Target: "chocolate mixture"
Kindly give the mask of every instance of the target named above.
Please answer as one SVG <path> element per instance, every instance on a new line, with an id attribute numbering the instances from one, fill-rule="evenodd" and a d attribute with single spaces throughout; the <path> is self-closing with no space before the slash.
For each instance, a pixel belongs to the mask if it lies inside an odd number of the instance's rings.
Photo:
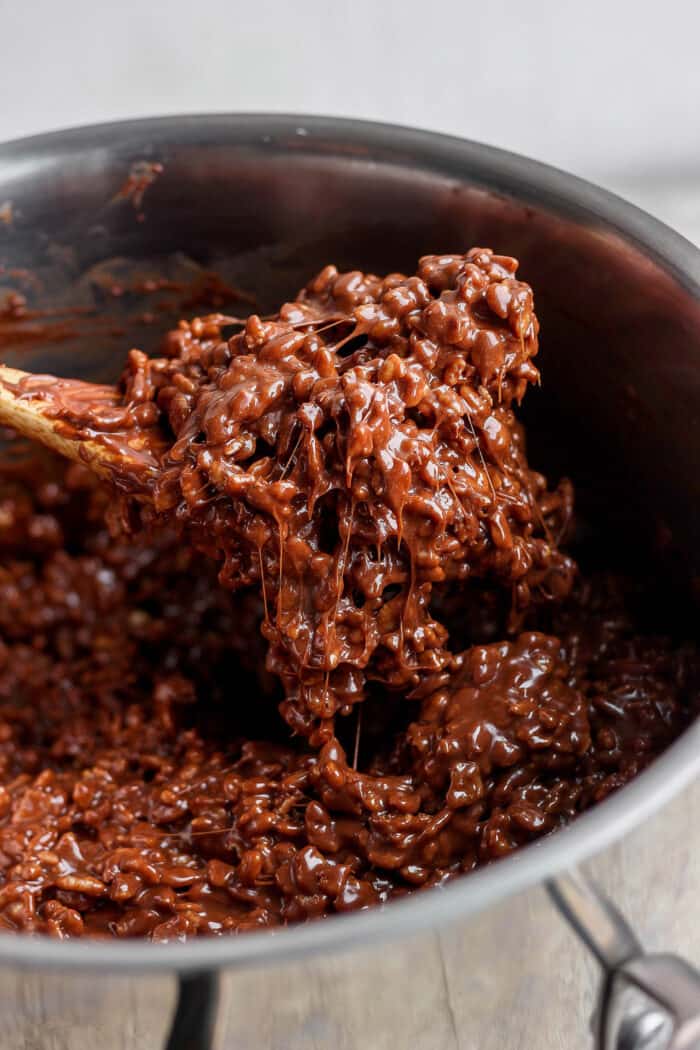
<path id="1" fill-rule="evenodd" d="M 66 935 L 145 936 L 160 940 L 275 925 L 376 904 L 414 888 L 441 883 L 557 828 L 631 778 L 678 734 L 692 716 L 698 664 L 695 648 L 639 632 L 640 586 L 605 572 L 583 579 L 559 545 L 572 530 L 573 494 L 568 481 L 553 490 L 529 465 L 514 408 L 536 381 L 537 325 L 530 288 L 515 279 L 516 261 L 474 249 L 466 257 L 424 257 L 415 277 L 341 274 L 329 266 L 272 320 L 251 317 L 226 339 L 232 319 L 218 315 L 180 324 L 155 360 L 132 350 L 124 377 L 122 407 L 89 424 L 72 412 L 71 428 L 150 437 L 161 467 L 141 499 L 124 498 L 116 515 L 112 496 L 80 467 L 6 468 L 0 521 L 0 927 Z"/>

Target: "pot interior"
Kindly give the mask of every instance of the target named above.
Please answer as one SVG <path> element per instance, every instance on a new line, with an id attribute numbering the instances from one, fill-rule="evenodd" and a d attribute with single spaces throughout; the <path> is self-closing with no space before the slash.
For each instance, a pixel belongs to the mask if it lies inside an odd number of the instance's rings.
<path id="1" fill-rule="evenodd" d="M 632 558 L 658 559 L 660 627 L 687 621 L 699 559 L 696 540 L 700 513 L 700 300 L 690 278 L 623 233 L 624 207 L 617 228 L 577 201 L 577 180 L 570 181 L 570 197 L 542 192 L 534 164 L 527 180 L 515 179 L 500 155 L 452 143 L 436 155 L 339 123 L 330 135 L 322 122 L 297 131 L 293 121 L 214 118 L 204 121 L 146 122 L 50 137 L 0 148 L 0 201 L 6 220 L 0 223 L 0 292 L 18 291 L 27 299 L 28 316 L 0 320 L 0 358 L 17 367 L 105 381 L 114 379 L 130 346 L 154 351 L 163 332 L 181 316 L 197 315 L 197 290 L 217 273 L 222 310 L 239 313 L 271 311 L 329 261 L 344 269 L 413 272 L 417 258 L 426 253 L 462 252 L 478 244 L 520 259 L 520 275 L 532 285 L 541 326 L 541 389 L 529 393 L 521 413 L 528 425 L 531 462 L 553 480 L 564 474 L 575 480 L 582 519 L 603 522 L 606 553 L 617 565 Z M 164 279 L 154 290 L 145 281 Z"/>

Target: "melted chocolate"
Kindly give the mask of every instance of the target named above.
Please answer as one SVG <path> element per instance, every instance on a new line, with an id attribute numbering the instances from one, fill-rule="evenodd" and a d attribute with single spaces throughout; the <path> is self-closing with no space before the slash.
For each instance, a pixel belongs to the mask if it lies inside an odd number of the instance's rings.
<path id="1" fill-rule="evenodd" d="M 283 713 L 291 728 L 318 743 L 331 737 L 335 712 L 346 714 L 365 696 L 368 680 L 407 693 L 427 675 L 451 668 L 446 631 L 431 611 L 432 596 L 447 584 L 483 577 L 512 594 L 514 620 L 535 601 L 568 593 L 574 564 L 555 546 L 571 515 L 571 488 L 566 482 L 550 493 L 542 476 L 528 469 L 523 435 L 511 407 L 539 377 L 533 363 L 538 331 L 530 287 L 515 280 L 516 261 L 477 249 L 465 256 L 425 257 L 415 277 L 341 274 L 329 266 L 271 321 L 251 316 L 241 332 L 224 341 L 220 316 L 182 324 L 166 345 L 169 356 L 152 360 L 133 350 L 125 377 L 125 401 L 133 411 L 157 407 L 173 438 L 154 491 L 156 516 L 175 517 L 186 527 L 192 543 L 222 563 L 220 578 L 227 587 L 257 586 L 263 594 L 269 669 L 285 683 Z"/>
<path id="2" fill-rule="evenodd" d="M 485 864 L 562 825 L 630 779 L 683 729 L 692 715 L 699 664 L 696 649 L 645 634 L 638 628 L 636 587 L 609 573 L 577 580 L 574 561 L 558 549 L 573 516 L 570 484 L 552 490 L 529 466 L 514 409 L 536 375 L 537 326 L 530 288 L 514 279 L 515 261 L 477 249 L 464 257 L 426 257 L 415 277 L 339 274 L 329 267 L 271 321 L 253 317 L 226 340 L 220 315 L 180 324 L 156 359 L 131 351 L 119 403 L 104 418 L 62 387 L 56 412 L 74 432 L 109 442 L 138 440 L 158 456 L 159 470 L 144 499 L 118 506 L 81 466 L 5 467 L 0 523 L 0 927 L 62 936 L 146 936 L 159 941 L 283 924 L 372 905 Z M 453 652 L 450 633 L 469 648 Z"/>

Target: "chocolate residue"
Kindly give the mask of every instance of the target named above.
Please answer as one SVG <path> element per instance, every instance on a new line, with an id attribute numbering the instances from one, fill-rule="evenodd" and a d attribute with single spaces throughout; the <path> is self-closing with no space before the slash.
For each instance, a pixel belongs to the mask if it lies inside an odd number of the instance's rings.
<path id="1" fill-rule="evenodd" d="M 128 175 L 124 183 L 114 196 L 113 201 L 130 200 L 136 212 L 140 212 L 146 192 L 149 188 L 164 171 L 164 167 L 161 163 L 139 160 L 132 164 Z"/>
<path id="2" fill-rule="evenodd" d="M 220 311 L 222 307 L 242 304 L 247 308 L 255 306 L 255 297 L 215 271 L 201 268 L 184 257 L 175 256 L 167 266 L 177 277 L 157 275 L 149 269 L 142 272 L 131 261 L 116 259 L 92 267 L 83 277 L 80 287 L 80 303 L 58 301 L 52 306 L 37 306 L 37 302 L 45 303 L 41 277 L 25 269 L 0 266 L 0 329 L 0 349 L 4 351 L 34 350 L 38 347 L 67 342 L 73 343 L 80 354 L 80 344 L 90 346 L 91 340 L 122 339 L 125 329 L 138 325 L 162 325 L 198 310 Z"/>

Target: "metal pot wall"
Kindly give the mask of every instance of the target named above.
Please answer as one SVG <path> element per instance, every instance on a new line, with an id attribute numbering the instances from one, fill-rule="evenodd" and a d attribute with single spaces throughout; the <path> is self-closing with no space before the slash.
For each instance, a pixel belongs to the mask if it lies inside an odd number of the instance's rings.
<path id="1" fill-rule="evenodd" d="M 172 276 L 210 267 L 255 296 L 260 309 L 272 308 L 330 259 L 342 268 L 411 271 L 419 255 L 483 244 L 521 259 L 521 274 L 534 286 L 542 330 L 543 391 L 529 395 L 532 461 L 553 476 L 565 472 L 577 481 L 588 505 L 607 517 L 611 548 L 651 550 L 653 531 L 662 523 L 675 554 L 664 568 L 682 593 L 698 571 L 700 500 L 700 253 L 678 235 L 619 199 L 561 172 L 485 146 L 413 130 L 325 118 L 237 115 L 145 120 L 61 132 L 0 146 L 0 263 L 29 270 L 41 280 L 36 304 L 58 311 L 85 304 L 105 267 L 139 273 L 152 264 Z M 572 1031 L 587 1046 L 578 1013 L 562 1021 L 558 983 L 565 982 L 574 948 L 550 958 L 536 931 L 552 927 L 551 907 L 535 887 L 543 884 L 602 964 L 605 976 L 596 1031 L 600 1047 L 699 1046 L 700 983 L 694 971 L 676 959 L 644 954 L 628 926 L 576 865 L 614 843 L 680 791 L 700 769 L 700 725 L 694 725 L 638 779 L 564 831 L 441 890 L 422 892 L 385 908 L 277 932 L 162 946 L 136 942 L 63 942 L 0 936 L 0 963 L 48 975 L 32 978 L 44 1004 L 72 996 L 79 1016 L 94 1012 L 95 1033 L 121 1008 L 123 975 L 151 975 L 130 983 L 131 995 L 149 1000 L 162 975 L 179 975 L 180 995 L 168 1047 L 205 1048 L 212 1043 L 218 971 L 238 971 L 241 1019 L 222 1036 L 221 1046 L 388 1046 L 400 1038 L 425 1047 L 569 1046 Z M 102 316 L 114 315 L 119 335 L 68 326 L 61 339 L 2 354 L 9 365 L 91 378 L 112 378 L 131 344 L 147 349 L 159 326 L 129 330 L 124 304 L 103 300 Z M 449 938 L 459 941 L 460 1017 L 450 1001 Z M 333 1019 L 334 988 L 367 1024 Z M 448 1020 L 446 1030 L 421 1030 L 421 1001 Z M 683 842 L 664 846 L 669 872 L 685 858 Z M 337 951 L 355 948 L 347 963 L 336 962 Z M 131 1042 L 113 1044 L 147 1046 L 134 1028 Z M 447 942 L 431 932 L 448 923 Z M 264 1018 L 252 1035 L 250 1016 Z M 556 427 L 567 422 L 565 446 Z"/>

